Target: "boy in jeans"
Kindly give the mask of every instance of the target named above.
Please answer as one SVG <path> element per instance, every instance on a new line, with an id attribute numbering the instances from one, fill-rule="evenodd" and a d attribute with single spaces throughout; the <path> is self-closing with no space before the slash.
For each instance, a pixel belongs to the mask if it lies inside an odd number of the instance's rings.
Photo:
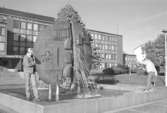
<path id="1" fill-rule="evenodd" d="M 135 50 L 134 52 L 136 56 L 137 60 L 139 63 L 144 65 L 145 67 L 145 69 L 148 74 L 147 81 L 147 85 L 145 90 L 143 91 L 148 91 L 152 90 L 153 86 L 155 86 L 155 84 L 157 77 L 158 73 L 157 75 L 157 71 L 153 62 L 150 60 L 146 58 L 146 54 L 144 50 L 143 51 L 143 46 L 141 45 L 142 46 L 138 46 Z"/>
<path id="2" fill-rule="evenodd" d="M 156 79 L 158 74 L 157 75 L 157 71 L 155 67 L 155 66 L 152 61 L 146 58 L 143 60 L 143 64 L 145 65 L 146 71 L 148 74 L 147 81 L 147 85 L 145 91 L 149 91 L 152 90 L 153 86 L 155 86 Z"/>

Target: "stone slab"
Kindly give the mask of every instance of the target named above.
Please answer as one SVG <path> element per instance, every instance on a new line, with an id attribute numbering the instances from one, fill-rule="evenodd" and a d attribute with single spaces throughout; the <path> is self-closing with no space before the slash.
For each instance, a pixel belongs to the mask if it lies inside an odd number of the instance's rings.
<path id="1" fill-rule="evenodd" d="M 109 111 L 119 109 L 117 108 L 122 108 L 130 106 L 135 105 L 141 104 L 157 100 L 165 98 L 167 98 L 167 89 L 165 88 L 157 88 L 159 89 L 155 89 L 154 92 L 142 93 L 144 92 L 139 93 L 131 92 L 124 93 L 123 95 L 103 96 L 99 97 L 101 98 L 80 99 L 70 99 L 64 100 L 57 102 L 37 102 L 37 103 L 24 100 L 24 99 L 9 95 L 9 94 L 0 93 L 0 98 L 1 96 L 0 103 L 2 105 L 10 108 L 19 113 L 101 113 Z"/>

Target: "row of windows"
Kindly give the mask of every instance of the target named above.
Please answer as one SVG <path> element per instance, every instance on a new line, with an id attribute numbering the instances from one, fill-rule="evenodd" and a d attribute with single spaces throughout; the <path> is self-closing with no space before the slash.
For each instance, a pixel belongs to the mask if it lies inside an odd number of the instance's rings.
<path id="1" fill-rule="evenodd" d="M 91 33 L 92 38 L 96 40 L 97 39 L 98 40 L 102 40 L 113 41 L 117 41 L 117 38 L 111 36 L 99 34 L 95 34 Z"/>
<path id="2" fill-rule="evenodd" d="M 110 53 L 115 54 L 118 53 L 116 51 L 104 50 L 97 50 L 92 52 L 99 54 L 105 53 L 106 54 L 112 54 Z"/>
<path id="3" fill-rule="evenodd" d="M 101 50 L 114 50 L 112 51 L 116 50 L 116 46 L 114 45 L 105 45 L 99 44 L 95 43 L 97 44 L 93 43 L 92 42 L 92 46 L 97 48 Z"/>
<path id="4" fill-rule="evenodd" d="M 27 48 L 25 47 L 14 46 L 13 49 L 13 54 L 18 55 L 24 55 L 26 52 Z"/>
<path id="5" fill-rule="evenodd" d="M 128 61 L 136 61 L 136 58 L 134 57 L 125 57 L 125 60 Z"/>
<path id="6" fill-rule="evenodd" d="M 40 33 L 37 31 L 26 30 L 14 28 L 13 31 L 13 32 L 21 34 L 34 35 L 38 35 Z"/>
<path id="7" fill-rule="evenodd" d="M 116 54 L 111 54 L 101 53 L 96 54 L 101 57 L 100 58 L 104 59 L 105 60 L 116 60 Z"/>
<path id="8" fill-rule="evenodd" d="M 20 34 L 22 35 L 15 33 L 14 36 L 14 41 L 25 41 L 36 42 L 37 36 L 35 35 L 30 35 Z"/>
<path id="9" fill-rule="evenodd" d="M 105 58 L 108 60 L 116 60 L 116 54 L 106 54 Z"/>
<path id="10" fill-rule="evenodd" d="M 13 41 L 12 45 L 15 46 L 19 46 L 28 47 L 32 47 L 33 46 L 33 42 L 28 42 L 30 41 L 25 42 L 15 41 Z M 10 46 L 10 45 L 9 44 L 9 46 Z"/>
<path id="11" fill-rule="evenodd" d="M 118 65 L 115 63 L 102 63 L 99 65 L 99 69 L 111 68 L 112 67 Z"/>
<path id="12" fill-rule="evenodd" d="M 33 43 L 31 42 L 22 43 L 15 41 L 14 41 L 12 45 L 12 47 L 8 46 L 9 47 L 12 49 L 8 49 L 8 52 L 12 52 L 12 54 L 17 55 L 24 55 L 26 53 L 27 49 L 28 48 L 32 48 L 33 47 Z"/>
<path id="13" fill-rule="evenodd" d="M 108 41 L 98 40 L 93 40 L 92 43 L 96 43 L 105 44 L 112 44 L 117 45 L 117 42 L 112 41 Z"/>
<path id="14" fill-rule="evenodd" d="M 34 23 L 26 22 L 21 21 L 17 20 L 13 20 L 13 28 L 22 29 L 26 29 L 36 31 L 40 30 L 39 29 L 39 25 Z"/>

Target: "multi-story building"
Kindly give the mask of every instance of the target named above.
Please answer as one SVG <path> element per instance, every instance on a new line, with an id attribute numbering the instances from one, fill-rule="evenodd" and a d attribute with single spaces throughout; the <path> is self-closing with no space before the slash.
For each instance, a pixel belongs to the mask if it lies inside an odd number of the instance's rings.
<path id="1" fill-rule="evenodd" d="M 136 55 L 130 54 L 123 54 L 123 64 L 129 67 L 130 68 L 132 69 L 130 70 L 134 70 L 136 68 L 137 64 L 137 62 Z"/>
<path id="2" fill-rule="evenodd" d="M 32 47 L 33 47 L 33 44 L 36 40 L 39 34 L 40 30 L 44 29 L 45 27 L 53 25 L 55 19 L 52 17 L 45 16 L 29 13 L 15 10 L 3 8 L 0 7 L 0 62 L 4 65 L 13 67 L 12 66 L 12 64 L 16 64 L 14 59 L 19 58 L 23 55 L 25 54 L 27 48 Z"/>
<path id="3" fill-rule="evenodd" d="M 106 68 L 107 68 L 118 65 L 119 64 L 123 64 L 123 49 L 122 44 L 123 46 L 122 41 L 122 35 L 115 34 L 103 32 L 94 30 L 88 29 L 88 31 L 92 37 L 93 41 L 92 40 L 92 45 L 93 51 L 95 50 L 96 52 L 100 57 L 101 58 L 100 65 L 96 67 L 93 67 L 100 71 Z"/>

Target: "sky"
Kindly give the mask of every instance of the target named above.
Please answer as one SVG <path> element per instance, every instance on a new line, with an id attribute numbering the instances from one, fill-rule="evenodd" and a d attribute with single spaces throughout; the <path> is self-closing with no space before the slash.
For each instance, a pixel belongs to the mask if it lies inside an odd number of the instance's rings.
<path id="1" fill-rule="evenodd" d="M 67 4 L 71 4 L 74 8 L 76 10 L 77 10 L 83 21 L 86 25 L 86 28 L 92 29 L 100 31 L 107 32 L 115 34 L 119 34 L 123 36 L 123 51 L 126 53 L 134 54 L 133 53 L 134 48 L 149 41 L 152 41 L 156 39 L 163 29 L 167 29 L 167 0 L 0 0 L 0 5 L 1 7 L 5 7 L 10 9 L 14 9 L 22 11 L 44 15 L 46 16 L 57 17 L 57 14 L 60 10 L 62 8 Z"/>

